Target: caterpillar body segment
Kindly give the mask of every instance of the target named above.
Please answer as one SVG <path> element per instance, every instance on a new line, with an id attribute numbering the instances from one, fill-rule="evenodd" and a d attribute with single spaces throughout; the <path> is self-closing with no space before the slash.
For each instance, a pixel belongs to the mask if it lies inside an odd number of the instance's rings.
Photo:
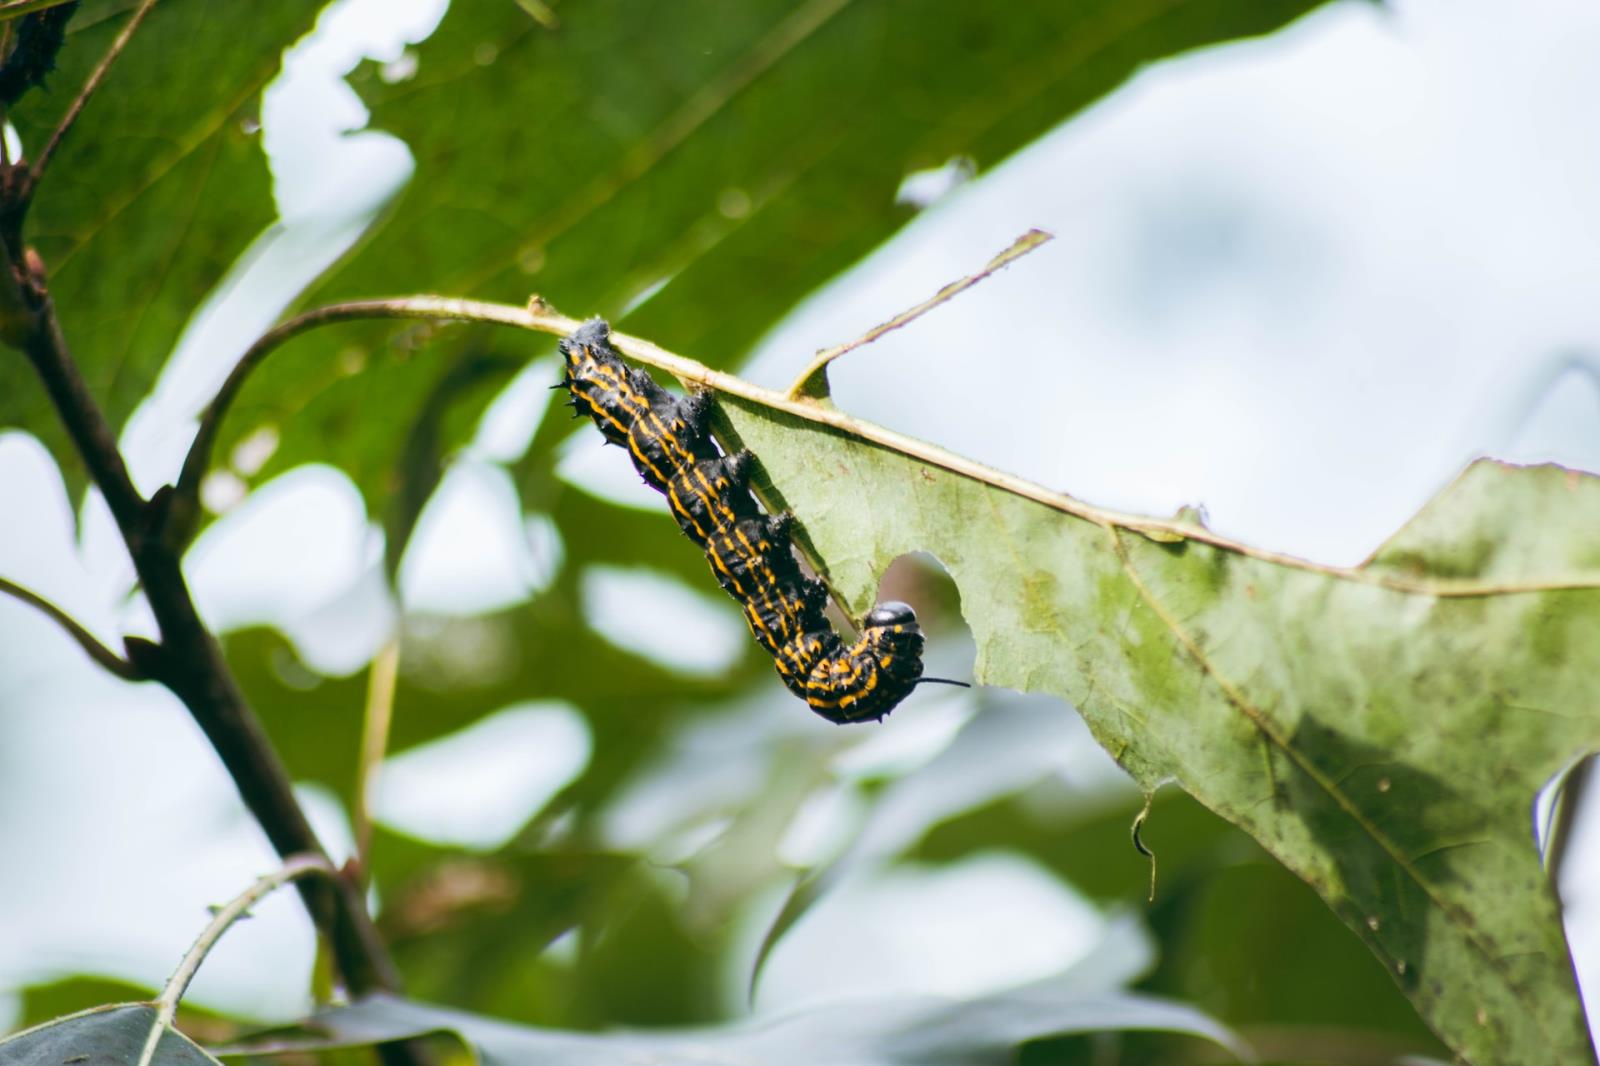
<path id="1" fill-rule="evenodd" d="M 729 456 L 697 461 L 678 470 L 666 485 L 665 492 L 671 510 L 683 532 L 703 549 L 718 529 L 759 518 L 762 514 L 747 490 L 753 456 L 746 451 Z"/>

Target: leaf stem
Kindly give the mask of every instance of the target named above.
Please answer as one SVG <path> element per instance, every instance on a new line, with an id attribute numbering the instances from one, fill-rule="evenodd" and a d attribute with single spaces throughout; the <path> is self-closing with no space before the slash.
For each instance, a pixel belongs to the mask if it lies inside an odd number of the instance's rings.
<path id="1" fill-rule="evenodd" d="M 55 604 L 22 586 L 0 576 L 0 591 L 36 608 L 61 626 L 92 660 L 116 676 L 129 681 L 145 680 L 144 675 L 132 662 L 118 655 L 96 639 L 88 630 Z"/>
<path id="2" fill-rule="evenodd" d="M 295 316 L 265 333 L 242 354 L 201 417 L 199 428 L 186 457 L 175 489 L 179 511 L 188 521 L 198 514 L 199 483 L 212 465 L 212 455 L 222 420 L 228 412 L 250 374 L 275 350 L 294 337 L 316 328 L 342 322 L 379 319 L 492 322 L 529 329 L 541 328 L 525 308 L 432 296 L 415 296 L 395 299 L 364 300 L 326 306 Z M 555 316 L 560 323 L 576 328 L 577 322 Z M 187 529 L 173 534 L 187 541 Z M 544 332 L 561 332 L 557 329 L 546 327 Z"/>
<path id="3" fill-rule="evenodd" d="M 854 340 L 819 351 L 790 386 L 785 395 L 795 400 L 812 391 L 813 379 L 837 358 L 913 321 L 1032 251 L 1053 239 L 1053 235 L 1043 230 L 1030 229 L 988 262 L 982 270 L 947 284 L 934 295 L 869 330 Z"/>
<path id="4" fill-rule="evenodd" d="M 318 854 L 290 856 L 281 868 L 260 878 L 241 894 L 215 912 L 212 919 L 199 935 L 154 1003 L 156 1015 L 136 1066 L 151 1066 L 162 1035 L 172 1028 L 178 1005 L 203 961 L 224 933 L 253 906 L 276 889 L 298 878 L 314 874 L 324 876 L 337 883 L 339 874 L 325 856 Z"/>
<path id="5" fill-rule="evenodd" d="M 33 163 L 29 175 L 27 188 L 22 197 L 24 201 L 28 199 L 58 147 L 108 73 L 111 67 L 155 4 L 157 0 L 143 0 L 88 77 Z M 55 6 L 51 3 L 40 3 L 37 7 Z M 0 16 L 7 13 L 6 8 L 0 8 Z M 18 9 L 17 14 L 25 13 Z"/>
<path id="6" fill-rule="evenodd" d="M 1406 594 L 1446 598 L 1466 598 L 1600 588 L 1600 577 L 1503 582 L 1462 579 L 1408 579 L 1357 567 L 1332 566 L 1234 541 L 1190 520 L 1152 518 L 1097 507 L 811 400 L 764 388 L 669 351 L 643 339 L 613 332 L 612 341 L 621 352 L 644 364 L 666 371 L 682 382 L 698 385 L 838 432 L 1112 530 L 1124 530 L 1162 542 L 1190 540 L 1267 563 Z M 525 307 L 432 295 L 419 295 L 327 305 L 291 318 L 265 334 L 243 354 L 202 417 L 199 430 L 186 457 L 177 488 L 177 511 L 193 514 L 200 480 L 209 466 L 222 420 L 252 371 L 288 340 L 323 325 L 367 319 L 398 319 L 477 322 L 557 335 L 572 333 L 581 322 L 556 312 L 535 295 Z"/>
<path id="7" fill-rule="evenodd" d="M 378 771 L 386 752 L 392 719 L 400 654 L 400 637 L 398 631 L 380 650 L 370 667 L 351 816 L 357 852 L 360 882 L 365 885 L 370 875 L 370 858 L 372 835 L 370 796 L 376 785 Z"/>

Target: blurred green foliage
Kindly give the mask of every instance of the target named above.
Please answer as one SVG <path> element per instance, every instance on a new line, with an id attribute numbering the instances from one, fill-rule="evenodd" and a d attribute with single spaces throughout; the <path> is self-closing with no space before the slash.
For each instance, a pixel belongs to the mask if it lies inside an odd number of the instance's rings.
<path id="1" fill-rule="evenodd" d="M 714 366 L 734 366 L 758 337 L 807 294 L 870 251 L 913 216 L 894 196 L 906 174 L 966 156 L 984 170 L 1122 82 L 1142 64 L 1197 46 L 1276 28 L 1316 5 L 1308 0 L 1273 0 L 1245 5 L 1216 0 L 1004 4 L 752 0 L 734 5 L 707 0 L 662 5 L 599 0 L 558 10 L 559 26 L 542 24 L 513 2 L 456 4 L 418 52 L 415 76 L 389 85 L 369 63 L 351 78 L 372 109 L 372 126 L 401 136 L 416 158 L 416 173 L 367 240 L 310 291 L 306 304 L 425 291 L 521 302 L 534 290 L 570 315 L 604 314 L 629 329 Z M 241 395 L 221 448 L 265 425 L 285 427 L 282 444 L 259 479 L 309 460 L 334 463 L 351 474 L 377 514 L 395 488 L 399 436 L 371 411 L 416 412 L 445 365 L 484 344 L 474 330 L 418 331 L 381 323 L 318 332 L 274 356 Z M 515 356 L 536 342 L 496 339 L 491 343 Z M 548 469 L 543 435 L 527 464 Z"/>
<path id="2" fill-rule="evenodd" d="M 279 72 L 281 52 L 309 30 L 325 0 L 284 0 L 226 17 L 209 0 L 163 0 L 69 137 L 63 141 L 29 213 L 26 236 L 48 266 L 50 290 L 85 379 L 116 428 L 149 392 L 186 322 L 236 259 L 274 217 L 268 169 L 259 139 L 259 94 Z M 134 6 L 129 0 L 87 0 L 73 18 L 48 89 L 31 92 L 9 114 L 28 156 L 36 155 Z M 0 425 L 24 427 L 49 445 L 76 500 L 87 476 L 25 361 L 0 359 Z"/>

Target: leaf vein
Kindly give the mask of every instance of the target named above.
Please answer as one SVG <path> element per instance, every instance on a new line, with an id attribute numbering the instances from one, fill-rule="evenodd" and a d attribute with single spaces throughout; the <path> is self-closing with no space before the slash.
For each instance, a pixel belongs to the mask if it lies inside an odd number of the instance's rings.
<path id="1" fill-rule="evenodd" d="M 1388 855 L 1398 870 L 1403 871 L 1445 917 L 1458 926 L 1467 942 L 1499 974 L 1505 987 L 1524 1005 L 1552 1048 L 1556 1045 L 1537 1006 L 1486 942 L 1469 915 L 1436 892 L 1433 884 L 1421 875 L 1401 849 L 1370 821 L 1351 799 L 1280 733 L 1272 722 L 1239 691 L 1216 667 L 1138 574 L 1117 527 L 1107 528 L 1122 569 L 1142 597 L 1189 656 L 1231 704 L 1258 730 L 1264 742 L 1276 747 Z"/>

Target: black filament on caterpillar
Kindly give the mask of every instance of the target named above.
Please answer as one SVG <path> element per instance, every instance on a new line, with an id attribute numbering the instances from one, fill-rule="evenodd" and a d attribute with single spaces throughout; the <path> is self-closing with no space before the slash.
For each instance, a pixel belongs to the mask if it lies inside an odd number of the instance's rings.
<path id="1" fill-rule="evenodd" d="M 608 325 L 594 318 L 559 343 L 565 362 L 564 386 L 573 394 L 569 406 L 591 417 L 609 442 L 626 448 L 644 481 L 664 495 L 683 533 L 704 550 L 717 582 L 740 604 L 753 636 L 770 655 L 784 684 L 819 715 L 838 724 L 882 719 L 920 682 L 962 683 L 922 677 L 923 636 L 912 609 L 902 602 L 881 602 L 865 617 L 859 639 L 848 645 L 833 629 L 823 613 L 827 595 L 822 583 L 802 573 L 790 547 L 791 514 L 766 515 L 749 493 L 750 452 L 724 455 L 709 435 L 711 400 L 705 393 L 680 398 L 662 389 L 646 371 L 628 367 L 611 345 Z"/>

